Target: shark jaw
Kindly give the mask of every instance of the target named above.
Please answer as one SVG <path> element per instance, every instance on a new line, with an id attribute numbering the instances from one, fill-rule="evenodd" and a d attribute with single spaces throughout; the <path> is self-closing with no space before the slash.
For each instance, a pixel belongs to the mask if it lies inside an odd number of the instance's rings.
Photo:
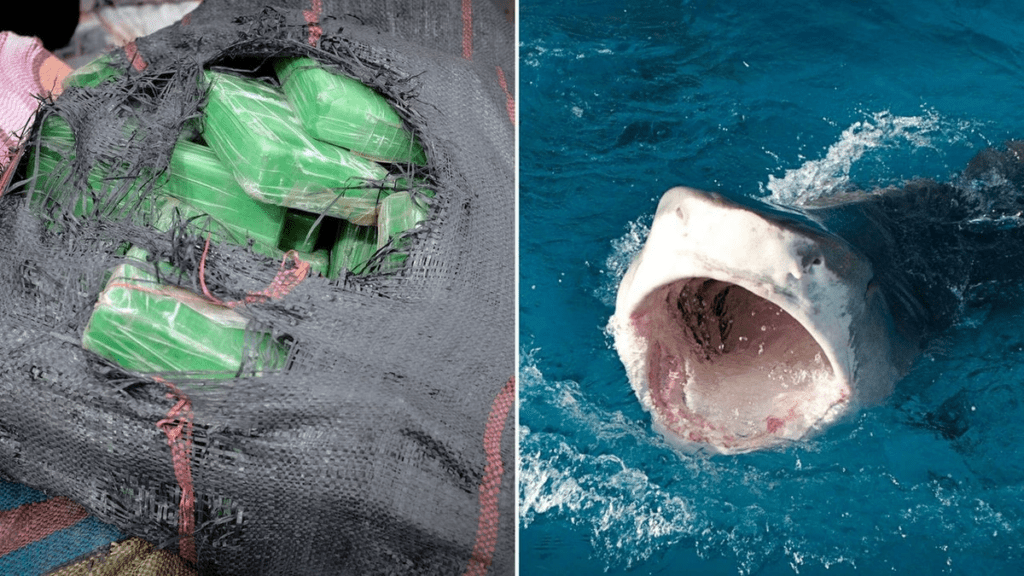
<path id="1" fill-rule="evenodd" d="M 741 453 L 803 438 L 811 432 L 826 425 L 846 411 L 850 397 L 849 386 L 838 378 L 823 349 L 800 323 L 776 305 L 735 284 L 707 278 L 688 278 L 675 281 L 650 293 L 630 317 L 633 331 L 646 344 L 646 383 L 656 427 L 668 437 L 706 445 L 722 453 Z"/>
<path id="2" fill-rule="evenodd" d="M 652 415 L 653 427 L 674 444 L 686 449 L 735 454 L 773 447 L 809 437 L 864 404 L 878 401 L 890 392 L 899 372 L 892 364 L 891 318 L 873 286 L 871 264 L 839 239 L 809 223 L 766 206 L 756 207 L 734 203 L 717 195 L 686 188 L 674 188 L 663 196 L 646 244 L 621 282 L 611 325 L 616 346 L 638 399 Z"/>

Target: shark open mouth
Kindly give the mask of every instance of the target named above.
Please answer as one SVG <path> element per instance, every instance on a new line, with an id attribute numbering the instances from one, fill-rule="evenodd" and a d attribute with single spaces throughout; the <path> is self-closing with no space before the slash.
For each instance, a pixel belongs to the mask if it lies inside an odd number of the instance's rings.
<path id="1" fill-rule="evenodd" d="M 830 422 L 845 409 L 850 397 L 849 387 L 836 375 L 824 349 L 800 322 L 779 306 L 738 285 L 710 278 L 685 278 L 663 285 L 643 298 L 630 317 L 635 334 L 646 342 L 647 382 L 655 425 L 685 441 L 709 444 L 724 453 L 741 453 L 804 437 L 819 426 Z"/>

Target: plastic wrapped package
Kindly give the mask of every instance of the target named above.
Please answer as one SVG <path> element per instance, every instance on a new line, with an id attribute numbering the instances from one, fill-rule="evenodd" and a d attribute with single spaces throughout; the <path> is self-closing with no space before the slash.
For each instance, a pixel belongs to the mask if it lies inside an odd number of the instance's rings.
<path id="1" fill-rule="evenodd" d="M 332 278 L 338 277 L 342 270 L 347 270 L 355 274 L 360 274 L 366 272 L 366 264 L 377 249 L 377 231 L 375 226 L 360 226 L 348 223 L 342 229 L 331 253 L 330 269 L 328 275 Z"/>
<path id="2" fill-rule="evenodd" d="M 90 167 L 86 181 L 90 194 L 75 194 L 74 202 L 66 202 L 76 183 L 71 180 L 72 166 L 76 153 L 74 135 L 66 120 L 56 115 L 49 115 L 42 124 L 40 132 L 41 145 L 29 154 L 28 176 L 38 178 L 36 193 L 33 197 L 34 206 L 44 211 L 68 211 L 76 217 L 99 215 L 116 219 L 126 217 L 143 201 L 144 191 L 150 183 L 153 188 L 159 188 L 166 184 L 166 175 L 158 175 L 155 180 L 146 176 L 131 178 L 126 176 L 127 167 L 98 163 Z"/>
<path id="3" fill-rule="evenodd" d="M 63 81 L 63 87 L 66 89 L 73 86 L 80 87 L 89 87 L 96 86 L 109 79 L 121 76 L 123 72 L 114 66 L 114 59 L 113 54 L 104 54 L 71 72 Z"/>
<path id="4" fill-rule="evenodd" d="M 329 72 L 310 58 L 291 58 L 275 60 L 275 68 L 285 94 L 302 121 L 307 132 L 317 139 L 346 148 L 360 155 L 377 161 L 393 163 L 410 162 L 420 165 L 426 165 L 426 157 L 422 148 L 415 138 L 405 127 L 401 119 L 384 98 L 357 80 Z"/>
<path id="5" fill-rule="evenodd" d="M 156 276 L 131 263 L 125 263 L 115 268 L 105 288 L 101 293 L 82 337 L 83 347 L 115 362 L 123 368 L 144 373 L 175 373 L 176 378 L 233 378 L 243 375 L 258 375 L 264 371 L 284 368 L 288 349 L 267 334 L 246 330 L 247 320 L 231 308 L 213 303 L 196 294 L 175 286 L 161 285 Z M 147 255 L 138 249 L 128 251 L 128 258 L 143 262 Z"/>
<path id="6" fill-rule="evenodd" d="M 378 231 L 378 248 L 383 247 L 391 240 L 399 235 L 412 229 L 427 218 L 429 208 L 424 197 L 415 197 L 409 192 L 400 192 L 382 200 L 380 208 L 377 227 Z"/>
<path id="7" fill-rule="evenodd" d="M 155 196 L 152 202 L 144 207 L 136 221 L 157 231 L 166 233 L 175 226 L 185 223 L 192 233 L 201 238 L 207 238 L 215 242 L 230 242 L 237 243 L 237 235 L 232 228 L 192 205 L 173 196 L 167 195 Z M 276 256 L 278 252 L 275 247 L 269 247 L 262 244 L 253 244 L 253 250 L 271 256 Z"/>
<path id="8" fill-rule="evenodd" d="M 277 247 L 284 227 L 286 208 L 257 201 L 245 193 L 235 180 L 233 175 L 210 148 L 181 140 L 175 146 L 170 163 L 170 175 L 165 191 L 183 201 L 221 223 L 231 234 L 232 243 L 243 245 L 248 237 L 270 248 Z"/>
<path id="9" fill-rule="evenodd" d="M 377 230 L 378 248 L 383 248 L 390 242 L 394 248 L 401 248 L 399 236 L 413 229 L 421 222 L 427 219 L 429 207 L 424 196 L 415 196 L 409 192 L 400 192 L 386 198 L 381 203 L 378 218 Z M 408 258 L 408 254 L 400 253 L 387 255 L 388 268 L 399 266 Z"/>
<path id="10" fill-rule="evenodd" d="M 390 192 L 387 169 L 341 148 L 315 140 L 304 132 L 301 122 L 280 91 L 259 81 L 209 71 L 206 76 L 212 83 L 205 113 L 204 138 L 220 159 L 228 165 L 247 194 L 260 201 L 315 213 L 323 213 L 366 225 L 376 222 L 377 205 L 380 199 Z"/>
<path id="11" fill-rule="evenodd" d="M 37 192 L 33 197 L 33 205 L 39 208 L 61 202 L 64 198 L 58 185 L 67 179 L 71 173 L 71 165 L 63 160 L 74 158 L 74 140 L 69 127 L 61 118 L 55 116 L 47 119 L 42 128 L 42 145 L 37 149 L 32 149 L 29 155 L 28 176 L 37 178 Z M 85 211 L 85 199 L 83 198 L 72 207 L 73 214 L 82 215 Z"/>
<path id="12" fill-rule="evenodd" d="M 204 0 L 190 17 L 113 54 L 123 75 L 66 92 L 43 107 L 27 141 L 39 142 L 41 118 L 57 113 L 69 123 L 75 136 L 74 161 L 62 156 L 52 176 L 67 199 L 41 214 L 31 196 L 43 193 L 27 175 L 28 153 L 24 154 L 12 184 L 0 193 L 0 329 L 8 336 L 0 340 L 0 475 L 82 504 L 95 517 L 177 554 L 200 574 L 302 576 L 321 574 L 511 575 L 515 570 L 514 321 L 515 26 L 503 4 L 473 2 L 470 28 L 464 1 L 429 1 L 397 10 L 381 2 Z M 96 166 L 109 166 L 122 178 L 101 183 L 130 188 L 138 177 L 166 170 L 180 137 L 197 141 L 187 126 L 207 113 L 205 142 L 239 181 L 239 177 L 215 143 L 211 127 L 219 121 L 239 132 L 238 163 L 278 168 L 284 196 L 312 169 L 302 155 L 262 160 L 261 118 L 230 119 L 217 114 L 217 83 L 210 94 L 205 69 L 272 79 L 274 60 L 303 55 L 359 81 L 383 96 L 422 145 L 428 162 L 379 165 L 307 135 L 299 119 L 285 123 L 313 143 L 311 157 L 329 147 L 376 167 L 372 204 L 361 227 L 328 212 L 313 252 L 285 258 L 231 245 L 223 223 L 186 201 L 150 186 L 122 219 L 92 209 L 82 218 L 71 213 L 78 198 L 109 199 L 87 182 Z M 115 350 L 126 326 L 158 339 L 160 321 L 198 315 L 189 304 L 209 300 L 246 303 L 233 309 L 249 321 L 237 360 L 211 369 L 240 376 L 207 383 L 192 365 L 160 366 L 126 354 L 121 360 L 82 348 L 82 336 L 107 322 L 105 345 Z M 427 221 L 393 226 L 389 243 L 377 250 L 378 202 L 406 184 L 432 190 Z M 114 269 L 125 263 L 125 245 L 145 248 L 153 259 L 127 265 L 152 274 L 145 283 L 129 273 L 123 287 L 108 282 Z M 131 314 L 142 324 L 130 326 L 103 300 L 148 301 Z M 333 279 L 314 276 L 300 259 L 322 259 L 326 248 Z M 200 317 L 187 328 L 207 337 L 224 328 Z M 290 357 L 280 371 L 260 361 L 286 348 Z M 172 283 L 192 298 L 178 302 L 165 293 Z M 312 189 L 331 193 L 344 185 L 335 178 Z M 320 208 L 282 206 L 316 215 Z M 265 83 L 280 105 L 283 93 Z M 164 308 L 154 320 L 143 312 Z M 388 259 L 405 254 L 401 267 Z M 67 226 L 49 226 L 57 215 Z M 165 343 L 146 344 L 164 353 Z"/>
<path id="13" fill-rule="evenodd" d="M 295 250 L 301 252 L 312 252 L 315 248 L 324 223 L 317 223 L 317 215 L 292 210 L 288 210 L 284 219 L 285 227 L 278 246 L 283 250 Z"/>

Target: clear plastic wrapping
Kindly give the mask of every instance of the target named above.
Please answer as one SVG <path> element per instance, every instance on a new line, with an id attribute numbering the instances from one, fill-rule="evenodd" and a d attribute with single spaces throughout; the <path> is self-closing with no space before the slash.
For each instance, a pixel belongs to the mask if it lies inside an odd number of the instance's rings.
<path id="1" fill-rule="evenodd" d="M 162 285 L 155 275 L 131 263 L 116 266 L 99 298 L 82 338 L 83 347 L 115 362 L 124 369 L 147 373 L 175 373 L 176 378 L 189 377 L 210 379 L 259 374 L 264 371 L 284 367 L 287 359 L 287 349 L 268 334 L 246 330 L 247 320 L 231 308 L 213 303 L 196 294 L 176 286 Z M 127 252 L 130 259 L 144 261 L 147 254 L 137 249 Z"/>
<path id="2" fill-rule="evenodd" d="M 393 163 L 408 162 L 425 165 L 426 159 L 423 149 L 395 111 L 381 95 L 354 79 L 329 72 L 310 58 L 289 58 L 276 61 L 275 68 L 287 98 L 300 117 L 307 132 L 317 139 L 346 148 L 358 154 L 377 161 Z"/>
<path id="3" fill-rule="evenodd" d="M 206 76 L 212 83 L 205 115 L 204 138 L 220 159 L 228 165 L 245 192 L 259 201 L 319 214 L 324 213 L 368 226 L 376 221 L 377 204 L 395 185 L 384 167 L 341 148 L 315 140 L 305 133 L 299 119 L 281 92 L 261 82 L 209 71 Z"/>

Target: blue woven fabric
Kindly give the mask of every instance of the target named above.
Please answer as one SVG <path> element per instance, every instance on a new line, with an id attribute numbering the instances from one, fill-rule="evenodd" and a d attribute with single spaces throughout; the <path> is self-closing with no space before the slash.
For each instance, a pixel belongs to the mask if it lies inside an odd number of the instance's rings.
<path id="1" fill-rule="evenodd" d="M 124 538 L 124 534 L 109 524 L 105 524 L 91 516 L 71 526 L 57 531 L 41 539 L 10 552 L 0 557 L 0 575 L 34 576 L 39 575 Z M 0 511 L 13 510 L 22 506 L 46 501 L 48 497 L 42 492 L 23 485 L 0 480 Z M 18 527 L 2 526 L 3 534 L 18 534 Z"/>

